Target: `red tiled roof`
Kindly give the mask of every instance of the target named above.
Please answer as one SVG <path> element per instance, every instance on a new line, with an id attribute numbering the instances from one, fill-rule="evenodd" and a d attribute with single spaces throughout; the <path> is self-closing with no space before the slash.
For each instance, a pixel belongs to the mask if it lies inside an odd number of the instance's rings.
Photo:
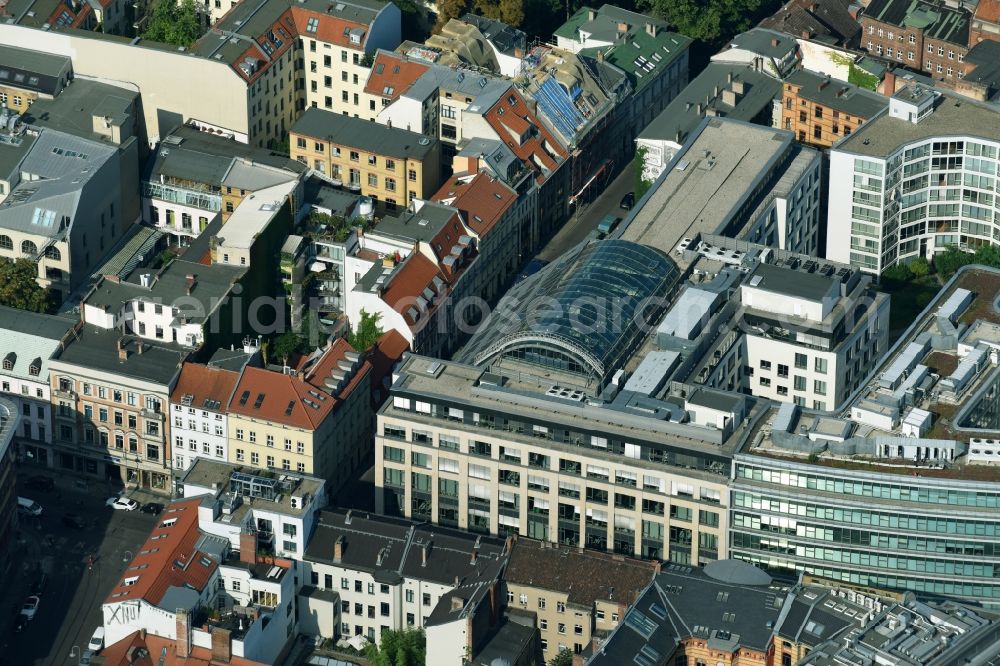
<path id="1" fill-rule="evenodd" d="M 394 101 L 405 92 L 429 69 L 427 65 L 412 61 L 398 54 L 381 51 L 376 54 L 370 74 L 364 88 L 366 93 L 379 96 L 389 100 Z"/>
<path id="2" fill-rule="evenodd" d="M 291 10 L 297 31 L 299 36 L 337 45 L 346 48 L 357 50 L 363 50 L 369 25 L 351 21 L 314 11 L 304 7 L 293 6 Z M 347 33 L 355 29 L 361 29 L 364 33 L 361 37 L 360 43 L 352 43 Z M 310 18 L 318 19 L 318 25 L 317 30 L 311 32 L 306 29 Z"/>
<path id="3" fill-rule="evenodd" d="M 224 408 L 228 404 L 233 391 L 239 379 L 239 373 L 212 366 L 207 366 L 189 362 L 185 362 L 182 368 L 177 382 L 171 395 L 171 402 L 181 404 L 185 395 L 193 396 L 189 405 L 196 408 L 206 408 L 205 401 L 217 401 Z"/>
<path id="4" fill-rule="evenodd" d="M 538 164 L 553 172 L 560 164 L 555 158 L 565 159 L 568 154 L 564 147 L 552 135 L 529 108 L 524 97 L 512 86 L 489 110 L 484 116 L 486 120 L 517 157 L 536 173 L 536 181 L 541 182 L 545 179 Z M 522 143 L 519 138 L 528 133 L 528 138 Z M 515 98 L 515 103 L 511 104 L 508 98 Z M 535 128 L 533 132 L 528 132 L 529 127 Z"/>
<path id="5" fill-rule="evenodd" d="M 447 279 L 440 270 L 437 264 L 419 252 L 413 252 L 405 260 L 403 264 L 392 277 L 386 290 L 382 295 L 382 300 L 403 316 L 408 325 L 413 326 L 416 322 L 407 311 L 412 307 L 417 308 L 417 299 L 428 286 L 433 290 L 432 281 L 435 276 L 440 277 L 447 285 Z"/>
<path id="6" fill-rule="evenodd" d="M 129 600 L 142 599 L 154 605 L 158 605 L 170 587 L 189 587 L 201 592 L 218 566 L 217 562 L 197 551 L 195 545 L 200 536 L 197 511 L 201 497 L 170 504 L 159 517 L 147 540 L 137 553 L 105 601 L 110 604 Z"/>
<path id="7" fill-rule="evenodd" d="M 457 209 L 462 213 L 465 223 L 481 238 L 485 237 L 508 209 L 516 202 L 517 193 L 503 182 L 484 172 L 480 172 L 470 179 L 460 180 L 451 179 L 431 198 L 436 201 L 440 201 Z"/>
<path id="8" fill-rule="evenodd" d="M 455 212 L 450 215 L 448 220 L 430 241 L 430 245 L 434 252 L 439 262 L 443 260 L 459 242 L 460 237 L 468 232 L 459 214 Z"/>
<path id="9" fill-rule="evenodd" d="M 264 663 L 233 655 L 226 663 L 212 658 L 211 650 L 202 647 L 192 646 L 190 656 L 186 658 L 177 655 L 177 644 L 175 640 L 149 634 L 143 636 L 140 631 L 136 631 L 118 642 L 108 646 L 100 653 L 103 666 L 266 666 Z M 137 650 L 145 648 L 145 656 L 138 656 Z M 161 654 L 165 660 L 160 661 Z M 133 654 L 130 660 L 130 650 Z"/>
<path id="10" fill-rule="evenodd" d="M 307 430 L 315 430 L 342 400 L 350 394 L 370 369 L 368 362 L 363 362 L 348 384 L 335 396 L 329 394 L 324 382 L 339 361 L 344 360 L 346 352 L 353 350 L 345 340 L 339 338 L 312 364 L 307 366 L 308 357 L 301 358 L 296 374 L 292 375 L 259 368 L 246 367 L 229 404 L 229 412 Z"/>

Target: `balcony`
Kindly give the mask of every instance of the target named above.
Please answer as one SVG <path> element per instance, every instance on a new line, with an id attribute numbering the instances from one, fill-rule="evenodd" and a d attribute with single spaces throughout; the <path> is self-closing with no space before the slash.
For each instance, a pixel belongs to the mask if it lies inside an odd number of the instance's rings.
<path id="1" fill-rule="evenodd" d="M 142 196 L 147 198 L 156 199 L 170 203 L 188 206 L 218 213 L 222 208 L 221 195 L 208 191 L 199 191 L 192 188 L 192 183 L 185 187 L 164 183 L 144 182 L 142 186 Z"/>
<path id="2" fill-rule="evenodd" d="M 144 407 L 141 411 L 142 418 L 150 420 L 155 420 L 161 422 L 165 422 L 165 414 L 160 411 L 155 411 Z"/>

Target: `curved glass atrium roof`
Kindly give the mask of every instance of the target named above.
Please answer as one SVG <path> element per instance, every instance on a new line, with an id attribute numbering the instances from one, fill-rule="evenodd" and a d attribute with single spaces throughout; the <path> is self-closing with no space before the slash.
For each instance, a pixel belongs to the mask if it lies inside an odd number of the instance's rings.
<path id="1" fill-rule="evenodd" d="M 477 365 L 494 365 L 507 358 L 581 377 L 587 386 L 603 387 L 611 373 L 620 367 L 635 349 L 646 330 L 645 323 L 658 321 L 681 273 L 674 262 L 659 250 L 628 241 L 608 240 L 600 242 L 583 243 L 510 290 L 465 348 L 462 359 Z"/>

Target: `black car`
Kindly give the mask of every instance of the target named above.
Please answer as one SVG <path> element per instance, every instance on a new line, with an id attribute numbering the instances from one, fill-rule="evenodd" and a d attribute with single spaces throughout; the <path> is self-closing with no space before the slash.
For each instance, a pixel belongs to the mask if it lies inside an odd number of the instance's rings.
<path id="1" fill-rule="evenodd" d="M 86 521 L 79 515 L 72 513 L 64 513 L 61 519 L 62 523 L 66 526 L 75 529 L 84 529 L 86 525 Z"/>
<path id="2" fill-rule="evenodd" d="M 28 478 L 25 483 L 25 487 L 32 490 L 36 490 L 44 492 L 52 492 L 55 488 L 55 481 L 50 477 L 37 475 Z"/>
<path id="3" fill-rule="evenodd" d="M 163 510 L 164 506 L 163 504 L 155 502 L 149 502 L 145 504 L 140 508 L 141 512 L 154 515 L 158 515 Z"/>
<path id="4" fill-rule="evenodd" d="M 634 192 L 629 192 L 624 195 L 620 202 L 620 208 L 624 210 L 630 210 L 634 206 L 635 200 L 635 196 Z"/>

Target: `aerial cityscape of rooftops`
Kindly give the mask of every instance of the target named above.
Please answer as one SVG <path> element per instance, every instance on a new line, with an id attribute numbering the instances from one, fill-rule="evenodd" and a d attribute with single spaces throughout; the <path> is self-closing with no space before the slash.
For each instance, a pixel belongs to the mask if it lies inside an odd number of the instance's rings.
<path id="1" fill-rule="evenodd" d="M 597 6 L 552 0 L 0 0 L 0 665 L 29 666 L 998 666 L 1000 661 L 1000 0 L 628 0 Z"/>

